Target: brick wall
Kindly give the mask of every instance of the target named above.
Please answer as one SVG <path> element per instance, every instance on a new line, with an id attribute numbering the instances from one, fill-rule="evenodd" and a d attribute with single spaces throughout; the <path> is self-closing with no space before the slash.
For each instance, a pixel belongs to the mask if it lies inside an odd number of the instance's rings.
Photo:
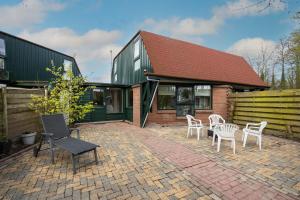
<path id="1" fill-rule="evenodd" d="M 141 121 L 140 117 L 141 115 L 140 102 L 141 97 L 140 90 L 140 85 L 134 85 L 133 87 L 132 85 L 133 95 L 133 125 L 140 127 L 140 119 Z"/>
<path id="2" fill-rule="evenodd" d="M 195 118 L 200 119 L 201 119 L 203 123 L 208 123 L 208 116 L 213 113 L 222 115 L 223 116 L 225 120 L 227 120 L 228 96 L 228 95 L 231 91 L 230 86 L 224 85 L 220 85 L 222 86 L 213 86 L 213 95 L 212 97 L 213 101 L 212 110 L 207 110 L 203 111 L 197 110 L 195 112 Z M 164 124 L 186 124 L 186 118 L 184 117 L 176 117 L 176 110 L 157 110 L 157 96 L 155 96 L 152 107 L 152 112 L 149 113 L 147 124 L 153 123 Z"/>

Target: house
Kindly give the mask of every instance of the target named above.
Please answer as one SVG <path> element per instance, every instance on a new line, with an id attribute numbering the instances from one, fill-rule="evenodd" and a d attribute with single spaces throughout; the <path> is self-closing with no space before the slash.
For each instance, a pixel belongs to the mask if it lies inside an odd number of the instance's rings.
<path id="1" fill-rule="evenodd" d="M 252 68 L 242 57 L 183 41 L 167 37 L 144 31 L 139 31 L 115 57 L 113 61 L 113 65 L 111 73 L 111 85 L 94 84 L 95 88 L 89 95 L 88 99 L 93 99 L 96 109 L 90 115 L 99 117 L 90 117 L 89 121 L 98 121 L 95 119 L 109 119 L 102 116 L 115 115 L 119 119 L 132 121 L 134 125 L 143 127 L 148 123 L 176 123 L 185 122 L 185 115 L 189 114 L 193 115 L 197 118 L 207 122 L 209 114 L 218 113 L 226 118 L 227 114 L 227 96 L 230 91 L 259 90 L 263 90 L 268 87 L 266 83 L 261 80 Z"/>
<path id="2" fill-rule="evenodd" d="M 4 83 L 10 86 L 31 87 L 41 86 L 45 85 L 49 82 L 52 77 L 50 73 L 46 71 L 46 67 L 51 67 L 52 65 L 59 66 L 63 66 L 66 68 L 71 68 L 75 75 L 80 75 L 80 71 L 74 58 L 70 56 L 48 48 L 43 46 L 23 39 L 7 33 L 0 31 L 0 83 Z"/>

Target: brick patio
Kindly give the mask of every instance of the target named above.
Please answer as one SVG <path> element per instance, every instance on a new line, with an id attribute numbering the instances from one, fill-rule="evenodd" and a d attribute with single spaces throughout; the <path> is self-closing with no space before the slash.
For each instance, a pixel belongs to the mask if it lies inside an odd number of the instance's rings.
<path id="1" fill-rule="evenodd" d="M 12 159 L 0 168 L 0 199 L 134 199 L 178 199 L 182 198 L 189 199 L 300 199 L 300 143 L 269 136 L 263 137 L 263 150 L 259 151 L 253 140 L 249 140 L 245 149 L 241 148 L 240 134 L 237 138 L 237 154 L 233 155 L 228 143 L 222 143 L 221 152 L 217 154 L 216 147 L 211 147 L 211 140 L 204 137 L 198 142 L 195 137 L 186 139 L 186 127 L 169 127 L 153 126 L 143 129 L 124 123 L 118 123 L 80 125 L 82 139 L 102 145 L 98 150 L 100 165 L 89 165 L 80 169 L 75 176 L 72 172 L 72 165 L 68 153 L 61 151 L 56 152 L 56 163 L 52 166 L 47 152 L 42 152 L 38 158 L 34 158 L 31 151 L 26 152 L 17 158 Z M 86 163 L 93 159 L 93 153 L 81 156 L 80 163 Z"/>

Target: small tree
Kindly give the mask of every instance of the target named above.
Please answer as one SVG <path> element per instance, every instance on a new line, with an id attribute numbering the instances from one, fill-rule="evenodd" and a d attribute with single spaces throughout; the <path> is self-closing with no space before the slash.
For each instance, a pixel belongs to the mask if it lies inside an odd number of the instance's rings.
<path id="1" fill-rule="evenodd" d="M 31 109 L 41 114 L 45 114 L 64 113 L 66 117 L 67 124 L 72 124 L 76 121 L 83 119 L 86 114 L 92 111 L 93 107 L 92 102 L 88 102 L 84 104 L 80 103 L 80 99 L 90 87 L 84 87 L 85 78 L 81 76 L 75 76 L 70 69 L 65 72 L 62 69 L 62 67 L 57 67 L 53 66 L 54 67 L 45 69 L 50 72 L 54 76 L 53 80 L 49 83 L 49 96 L 32 96 L 32 103 L 29 105 Z"/>

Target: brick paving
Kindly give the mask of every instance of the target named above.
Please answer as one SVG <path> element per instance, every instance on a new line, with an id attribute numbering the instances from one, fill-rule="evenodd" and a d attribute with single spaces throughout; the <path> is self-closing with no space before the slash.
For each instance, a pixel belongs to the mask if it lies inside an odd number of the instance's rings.
<path id="1" fill-rule="evenodd" d="M 300 144 L 298 143 L 272 137 L 263 137 L 263 150 L 259 152 L 251 139 L 245 150 L 240 148 L 241 143 L 237 141 L 237 153 L 234 157 L 228 145 L 222 145 L 220 154 L 216 152 L 216 148 L 211 146 L 211 140 L 204 137 L 198 142 L 195 137 L 186 139 L 186 127 L 167 127 L 153 126 L 145 129 L 141 129 L 125 123 L 109 123 L 107 124 L 92 124 L 80 126 L 82 139 L 102 145 L 98 150 L 100 165 L 89 165 L 80 169 L 75 176 L 72 172 L 72 166 L 69 154 L 60 150 L 56 152 L 56 163 L 52 165 L 47 152 L 42 152 L 37 159 L 32 156 L 31 152 L 27 152 L 0 167 L 0 199 L 295 199 L 299 198 L 300 184 L 300 167 L 299 156 Z M 93 159 L 93 154 L 89 153 L 81 157 L 80 163 L 86 163 Z"/>

